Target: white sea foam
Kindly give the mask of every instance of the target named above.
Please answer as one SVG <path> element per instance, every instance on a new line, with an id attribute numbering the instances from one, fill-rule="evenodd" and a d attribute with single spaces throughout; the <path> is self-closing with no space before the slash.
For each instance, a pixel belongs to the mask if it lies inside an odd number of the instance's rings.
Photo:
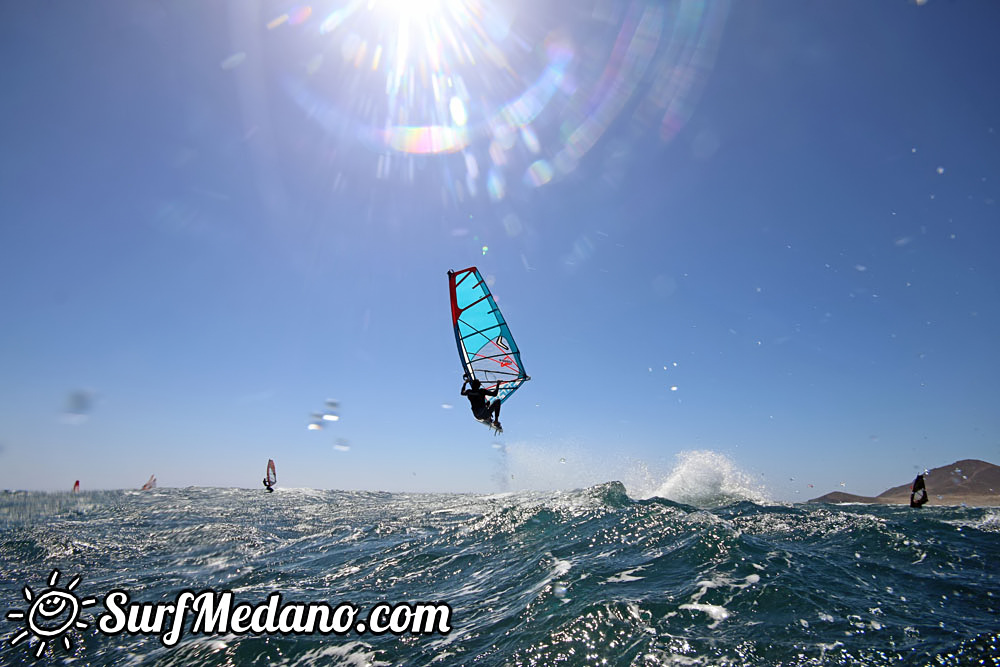
<path id="1" fill-rule="evenodd" d="M 656 496 L 677 502 L 699 506 L 713 506 L 739 499 L 745 499 L 764 504 L 768 500 L 763 488 L 754 483 L 750 475 L 740 470 L 733 461 L 721 453 L 705 450 L 681 452 L 677 457 L 677 465 L 656 488 L 643 493 L 640 497 Z"/>
<path id="2" fill-rule="evenodd" d="M 715 628 L 720 622 L 729 618 L 730 613 L 726 608 L 719 605 L 696 603 L 687 603 L 679 606 L 680 609 L 687 609 L 699 611 L 706 613 L 714 622 L 708 625 L 709 628 Z"/>
<path id="3" fill-rule="evenodd" d="M 530 490 L 579 489 L 614 480 L 622 481 L 630 497 L 638 499 L 657 497 L 700 507 L 713 507 L 747 499 L 762 504 L 770 501 L 762 486 L 756 483 L 751 475 L 739 469 L 736 463 L 722 453 L 709 450 L 684 451 L 678 454 L 673 469 L 659 469 L 657 465 L 645 461 L 608 456 L 601 452 L 591 452 L 574 443 L 549 443 L 545 445 L 519 442 L 508 444 L 498 452 L 498 470 L 494 476 L 503 490 Z"/>
<path id="4" fill-rule="evenodd" d="M 358 640 L 340 645 L 329 645 L 308 651 L 302 655 L 293 658 L 288 664 L 305 666 L 320 665 L 342 665 L 346 667 L 372 667 L 387 666 L 391 663 L 375 659 L 377 654 L 369 647 Z"/>
<path id="5" fill-rule="evenodd" d="M 570 561 L 563 559 L 558 559 L 553 565 L 553 576 L 560 577 L 564 575 L 570 571 L 572 564 Z"/>
<path id="6" fill-rule="evenodd" d="M 641 580 L 645 577 L 634 576 L 635 573 L 644 569 L 643 567 L 638 567 L 626 570 L 606 579 L 604 583 L 621 583 Z"/>
<path id="7" fill-rule="evenodd" d="M 971 527 L 985 532 L 1000 533 L 1000 511 L 992 508 L 980 517 L 976 518 L 964 518 L 947 520 L 944 522 L 960 528 L 965 527 Z"/>

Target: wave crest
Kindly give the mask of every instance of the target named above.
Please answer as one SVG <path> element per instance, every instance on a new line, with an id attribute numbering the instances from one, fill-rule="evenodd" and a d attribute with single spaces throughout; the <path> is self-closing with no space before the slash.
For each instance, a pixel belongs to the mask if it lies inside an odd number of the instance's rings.
<path id="1" fill-rule="evenodd" d="M 679 503 L 701 507 L 717 507 L 743 501 L 749 501 L 759 504 L 770 502 L 762 486 L 755 483 L 750 475 L 740 470 L 732 460 L 720 453 L 708 450 L 695 450 L 678 453 L 677 463 L 671 472 L 660 483 L 653 482 L 651 487 L 640 491 L 640 498 L 659 497 Z"/>

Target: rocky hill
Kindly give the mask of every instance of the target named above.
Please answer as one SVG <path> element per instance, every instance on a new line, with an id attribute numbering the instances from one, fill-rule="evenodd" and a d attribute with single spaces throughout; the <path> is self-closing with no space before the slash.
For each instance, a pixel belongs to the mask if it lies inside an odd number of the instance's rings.
<path id="1" fill-rule="evenodd" d="M 925 482 L 929 498 L 928 506 L 943 505 L 1000 506 L 1000 466 L 974 459 L 964 459 L 949 465 L 932 469 L 925 474 Z M 841 492 L 834 492 L 806 501 L 812 503 L 844 503 L 849 502 L 891 504 L 908 504 L 912 478 L 904 483 L 893 487 L 873 497 L 863 496 Z"/>

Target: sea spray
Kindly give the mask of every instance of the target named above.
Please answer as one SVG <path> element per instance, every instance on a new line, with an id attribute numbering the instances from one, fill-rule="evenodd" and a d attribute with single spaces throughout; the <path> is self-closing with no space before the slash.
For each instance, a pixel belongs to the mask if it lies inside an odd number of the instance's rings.
<path id="1" fill-rule="evenodd" d="M 629 496 L 635 499 L 661 498 L 698 507 L 715 507 L 742 500 L 763 503 L 769 500 L 767 491 L 725 454 L 709 450 L 693 450 L 679 453 L 672 468 L 646 461 L 621 456 L 605 451 L 594 452 L 574 443 L 536 445 L 521 441 L 504 445 L 496 444 L 497 457 L 494 478 L 500 490 L 567 490 L 584 488 L 615 480 L 624 484 Z"/>
<path id="2" fill-rule="evenodd" d="M 654 491 L 641 497 L 655 496 L 700 507 L 716 507 L 742 500 L 749 500 L 760 504 L 768 501 L 766 492 L 762 485 L 756 484 L 750 475 L 739 469 L 733 461 L 721 453 L 705 450 L 680 452 L 677 456 L 677 465 Z"/>
<path id="3" fill-rule="evenodd" d="M 610 469 L 599 453 L 595 453 L 574 442 L 563 442 L 541 445 L 529 442 L 518 441 L 495 446 L 497 453 L 497 466 L 494 478 L 503 481 L 500 490 L 565 490 L 578 489 L 621 478 L 610 474 Z"/>

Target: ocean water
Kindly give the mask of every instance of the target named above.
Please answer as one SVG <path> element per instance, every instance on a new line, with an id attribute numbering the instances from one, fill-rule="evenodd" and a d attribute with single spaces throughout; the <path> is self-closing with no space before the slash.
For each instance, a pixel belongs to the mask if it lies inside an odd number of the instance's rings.
<path id="1" fill-rule="evenodd" d="M 0 493 L 0 664 L 32 663 L 43 641 L 42 662 L 92 665 L 595 665 L 998 665 L 1000 650 L 1000 509 L 771 504 L 718 494 L 698 507 L 657 498 L 633 499 L 617 481 L 573 491 L 504 493 L 491 495 L 368 493 L 278 488 L 272 495 L 256 489 L 191 488 L 51 494 Z M 290 633 L 249 631 L 193 634 L 194 613 L 181 618 L 182 633 L 174 646 L 162 641 L 167 622 L 138 632 L 100 632 L 100 618 L 114 619 L 105 603 L 115 590 L 129 594 L 129 603 L 171 603 L 185 590 L 216 597 L 231 590 L 232 601 L 262 610 L 270 594 L 280 591 L 282 603 L 354 604 L 360 620 L 379 604 L 444 603 L 450 607 L 446 633 L 439 624 L 422 633 Z M 43 612 L 44 597 L 64 608 Z"/>

